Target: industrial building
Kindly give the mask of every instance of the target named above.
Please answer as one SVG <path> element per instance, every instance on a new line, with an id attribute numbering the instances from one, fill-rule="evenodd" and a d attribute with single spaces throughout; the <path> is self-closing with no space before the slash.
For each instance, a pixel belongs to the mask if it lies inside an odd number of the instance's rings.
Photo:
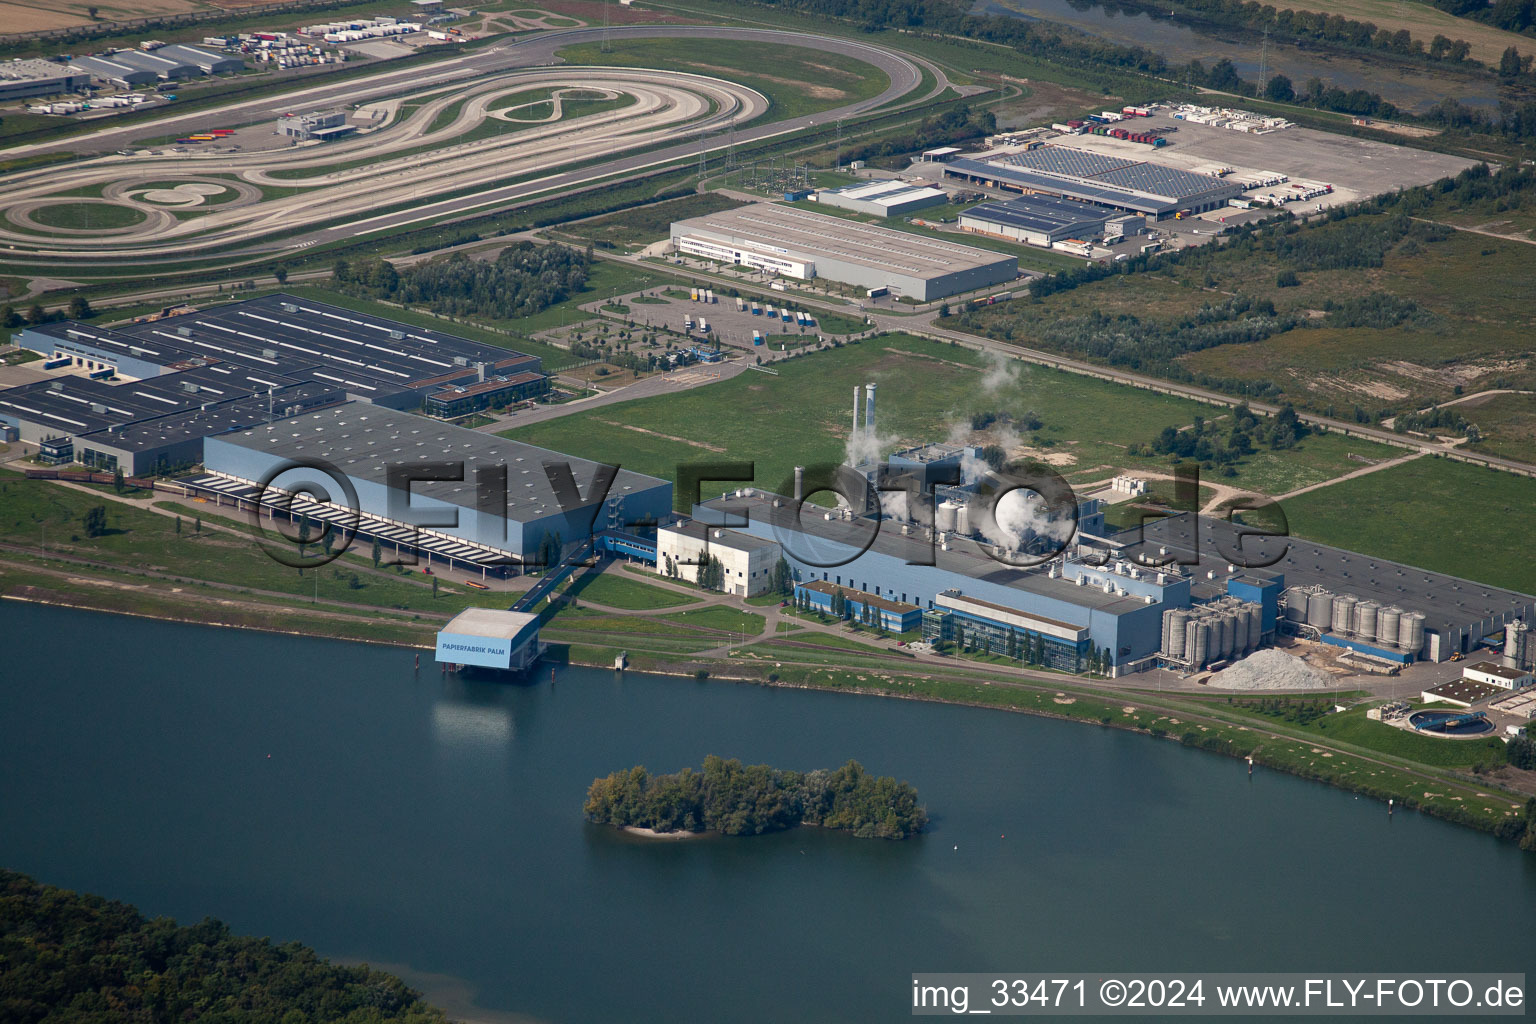
<path id="1" fill-rule="evenodd" d="M 920 302 L 1015 280 L 1018 275 L 1016 258 L 935 238 L 832 217 L 787 205 L 762 203 L 672 223 L 671 240 L 677 252 L 760 269 L 796 279 L 824 278 L 868 289 L 886 288 Z"/>
<path id="2" fill-rule="evenodd" d="M 894 179 L 859 183 L 818 191 L 814 198 L 817 203 L 854 212 L 882 217 L 901 216 L 929 207 L 948 204 L 948 193 L 925 182 Z"/>
<path id="3" fill-rule="evenodd" d="M 277 122 L 278 130 L 283 134 L 301 141 L 330 141 L 353 133 L 357 129 L 347 123 L 347 113 L 340 111 L 314 112 L 302 115 L 280 118 Z"/>
<path id="4" fill-rule="evenodd" d="M 172 81 L 198 77 L 203 73 L 198 64 L 173 54 L 162 54 L 160 50 L 150 51 L 125 49 L 117 51 L 111 55 L 113 60 L 136 68 L 153 72 L 159 80 Z"/>
<path id="5" fill-rule="evenodd" d="M 1133 160 L 1065 146 L 1045 145 L 1019 152 L 981 154 L 974 158 L 956 158 L 942 165 L 946 178 L 991 188 L 1025 194 L 1041 194 L 1088 202 L 1157 219 L 1179 214 L 1194 214 L 1218 208 L 1242 194 L 1242 184 L 1146 161 Z"/>
<path id="6" fill-rule="evenodd" d="M 581 549 L 597 532 L 638 524 L 659 524 L 671 516 L 672 484 L 663 480 L 382 407 L 351 403 L 241 431 L 208 437 L 204 442 L 205 476 L 187 482 L 190 486 L 236 498 L 243 508 L 256 500 L 259 484 L 270 483 L 263 503 L 269 513 L 287 514 L 289 494 L 304 491 L 307 484 L 339 503 L 340 474 L 355 493 L 362 524 L 357 530 L 425 553 L 427 541 L 437 541 L 442 556 L 465 565 L 499 567 L 539 564 L 554 544 L 567 553 Z M 358 520 L 352 510 L 333 504 L 328 512 L 311 504 L 315 519 Z"/>
<path id="7" fill-rule="evenodd" d="M 155 71 L 135 66 L 115 59 L 111 56 L 84 56 L 73 58 L 70 65 L 89 78 L 122 88 L 132 88 L 153 83 L 159 80 L 159 75 Z"/>
<path id="8" fill-rule="evenodd" d="M 200 437 L 350 400 L 414 410 L 453 387 L 510 386 L 530 395 L 543 393 L 548 382 L 536 357 L 325 304 L 281 294 L 109 329 L 71 321 L 28 327 L 16 332 L 14 343 L 44 356 L 44 370 L 69 370 L 50 379 L 0 390 L 0 425 L 12 429 L 19 440 L 47 445 L 51 459 L 64 462 L 92 458 L 94 465 L 137 473 L 200 461 Z"/>
<path id="9" fill-rule="evenodd" d="M 922 621 L 922 609 L 916 605 L 883 598 L 859 589 L 836 586 L 820 579 L 797 583 L 794 588 L 796 601 L 804 600 L 812 609 L 828 615 L 838 614 L 837 604 L 840 597 L 842 604 L 841 614 L 850 619 L 871 624 L 894 633 L 902 633 L 920 629 Z"/>
<path id="10" fill-rule="evenodd" d="M 172 43 L 151 51 L 157 56 L 193 65 L 205 75 L 213 75 L 237 72 L 245 68 L 244 60 L 229 55 L 212 53 L 190 45 Z"/>
<path id="11" fill-rule="evenodd" d="M 539 637 L 539 615 L 485 608 L 469 608 L 455 617 L 436 635 L 435 654 L 439 663 L 515 672 L 526 670 L 540 655 L 544 646 Z"/>
<path id="12" fill-rule="evenodd" d="M 959 226 L 964 230 L 1012 241 L 1048 247 L 1059 241 L 1099 239 L 1108 236 L 1126 236 L 1140 233 L 1144 225 L 1144 218 L 1094 204 L 1040 195 L 1030 195 L 1011 200 L 987 203 L 968 209 L 960 215 Z"/>
<path id="13" fill-rule="evenodd" d="M 37 59 L 16 59 L 0 62 L 0 103 L 29 97 L 60 94 L 79 91 L 89 84 L 90 75 L 67 64 Z"/>
<path id="14" fill-rule="evenodd" d="M 743 597 L 756 596 L 769 590 L 772 571 L 781 556 L 777 542 L 734 530 L 719 527 L 711 528 L 696 520 L 657 529 L 657 551 L 658 569 L 691 582 L 698 582 L 700 570 L 707 558 L 715 558 L 722 564 L 722 592 Z"/>

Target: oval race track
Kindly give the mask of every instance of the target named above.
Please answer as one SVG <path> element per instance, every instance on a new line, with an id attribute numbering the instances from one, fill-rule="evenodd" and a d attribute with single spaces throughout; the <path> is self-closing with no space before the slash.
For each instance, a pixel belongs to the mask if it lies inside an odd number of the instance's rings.
<path id="1" fill-rule="evenodd" d="M 914 103 L 948 87 L 943 74 L 926 65 L 936 84 L 925 96 L 911 96 L 923 81 L 919 60 L 866 44 L 771 30 L 686 26 L 627 26 L 608 29 L 610 37 L 724 38 L 824 50 L 866 61 L 890 80 L 879 95 L 815 114 L 739 129 L 771 112 L 768 100 L 753 89 L 717 78 L 671 71 L 550 64 L 561 47 L 602 39 L 602 29 L 550 32 L 405 72 L 384 71 L 343 84 L 317 87 L 204 112 L 108 129 L 58 145 L 102 149 L 125 144 L 124 133 L 185 132 L 278 116 L 289 110 L 362 103 L 391 112 L 377 128 L 344 141 L 261 152 L 116 155 L 0 177 L 7 201 L 0 209 L 0 244 L 37 269 L 104 270 L 180 262 L 218 247 L 233 265 L 366 232 L 398 228 L 578 185 L 615 174 L 696 158 L 705 133 L 717 133 L 712 145 L 724 145 L 727 130 L 738 144 L 865 112 L 906 97 Z M 40 209 L 61 203 L 127 206 L 135 223 L 106 230 L 52 228 L 34 219 Z M 551 90 L 584 90 L 607 99 L 599 112 L 517 122 L 513 109 L 552 96 Z M 295 236 L 294 224 L 323 225 Z M 12 155 L 54 147 L 15 147 Z M 397 111 L 404 100 L 414 104 L 402 118 Z M 100 200 L 79 195 L 97 186 Z M 171 211 L 200 210 L 190 218 Z"/>

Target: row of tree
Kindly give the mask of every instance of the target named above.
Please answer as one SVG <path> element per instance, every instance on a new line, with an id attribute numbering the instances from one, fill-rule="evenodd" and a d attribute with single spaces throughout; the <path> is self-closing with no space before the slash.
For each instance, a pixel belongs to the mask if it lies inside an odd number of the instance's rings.
<path id="1" fill-rule="evenodd" d="M 1252 412 L 1245 402 L 1233 408 L 1231 424 L 1226 424 L 1196 415 L 1191 426 L 1181 429 L 1167 426 L 1150 443 L 1133 448 L 1132 455 L 1169 455 L 1217 466 L 1231 466 L 1262 448 L 1281 450 L 1290 448 L 1313 431 L 1287 402 L 1273 417 L 1261 417 Z"/>
<path id="2" fill-rule="evenodd" d="M 651 776 L 642 766 L 594 780 L 588 791 L 584 808 L 587 818 L 595 823 L 651 829 L 658 832 L 711 831 L 740 836 L 779 831 L 806 824 L 847 831 L 859 837 L 901 839 L 923 831 L 928 819 L 913 787 L 892 777 L 871 775 L 852 759 L 840 768 L 802 773 L 759 765 L 745 766 L 738 760 L 707 756 L 701 771 L 686 769 L 677 773 Z"/>
<path id="3" fill-rule="evenodd" d="M 337 261 L 333 276 L 342 292 L 423 307 L 448 316 L 477 316 L 506 320 L 535 314 L 581 291 L 589 277 L 591 253 L 556 244 L 538 245 L 525 240 L 508 245 L 494 261 L 474 260 L 461 253 L 398 270 L 385 259 L 353 263 Z"/>
<path id="4" fill-rule="evenodd" d="M 127 904 L 44 885 L 20 873 L 0 870 L 0 1019 L 18 1024 L 72 1024 L 76 1022 L 265 1021 L 299 1024 L 345 1021 L 349 1024 L 439 1024 L 447 1019 L 397 978 L 364 966 L 334 965 L 298 943 L 273 944 L 267 940 L 234 935 L 225 924 L 212 919 L 184 928 L 167 918 L 148 919 Z"/>
<path id="5" fill-rule="evenodd" d="M 84 297 L 76 296 L 70 300 L 66 311 L 46 311 L 41 304 L 34 303 L 24 316 L 11 305 L 6 305 L 0 309 L 0 324 L 7 328 L 15 328 L 45 324 L 66 319 L 79 320 L 89 319 L 95 315 L 88 301 Z"/>

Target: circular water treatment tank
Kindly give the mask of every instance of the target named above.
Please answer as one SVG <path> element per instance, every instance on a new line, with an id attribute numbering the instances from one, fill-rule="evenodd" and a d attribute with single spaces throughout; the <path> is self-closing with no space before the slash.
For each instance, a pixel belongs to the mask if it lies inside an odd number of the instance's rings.
<path id="1" fill-rule="evenodd" d="M 1416 730 L 1422 733 L 1451 737 L 1484 735 L 1494 730 L 1494 724 L 1487 718 L 1465 718 L 1466 711 L 1439 711 L 1417 711 L 1409 717 L 1409 724 Z"/>

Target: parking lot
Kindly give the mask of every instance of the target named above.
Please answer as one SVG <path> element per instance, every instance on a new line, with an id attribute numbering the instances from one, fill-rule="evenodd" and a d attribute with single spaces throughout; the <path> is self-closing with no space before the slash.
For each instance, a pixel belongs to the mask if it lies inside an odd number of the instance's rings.
<path id="1" fill-rule="evenodd" d="M 1156 149 L 1143 144 L 1096 135 L 1068 136 L 1052 139 L 1052 143 L 1204 173 L 1213 165 L 1232 167 L 1236 172 L 1269 171 L 1282 173 L 1293 179 L 1333 184 L 1333 194 L 1295 205 L 1314 212 L 1319 202 L 1326 207 L 1346 203 L 1455 174 L 1474 162 L 1466 159 L 1372 140 L 1359 139 L 1295 126 L 1260 135 L 1173 119 L 1167 111 L 1159 111 L 1149 118 L 1134 118 L 1131 125 L 1138 129 L 1175 128 L 1166 134 L 1170 144 Z"/>
<path id="2" fill-rule="evenodd" d="M 699 328 L 699 319 L 707 321 L 709 330 L 723 345 L 746 350 L 755 350 L 767 360 L 773 355 L 809 344 L 816 344 L 819 338 L 818 327 L 814 325 L 802 328 L 792 316 L 788 323 L 777 317 L 769 319 L 764 302 L 757 303 L 764 310 L 760 315 L 752 316 L 750 302 L 745 310 L 737 311 L 735 298 L 717 295 L 713 304 L 701 300 L 669 299 L 659 303 L 637 303 L 631 298 L 619 300 L 628 304 L 629 312 L 626 318 L 646 327 L 662 328 L 697 339 L 702 343 L 707 337 Z M 753 346 L 753 331 L 760 331 L 766 340 L 764 346 Z M 686 324 L 691 317 L 695 327 L 689 332 Z"/>

